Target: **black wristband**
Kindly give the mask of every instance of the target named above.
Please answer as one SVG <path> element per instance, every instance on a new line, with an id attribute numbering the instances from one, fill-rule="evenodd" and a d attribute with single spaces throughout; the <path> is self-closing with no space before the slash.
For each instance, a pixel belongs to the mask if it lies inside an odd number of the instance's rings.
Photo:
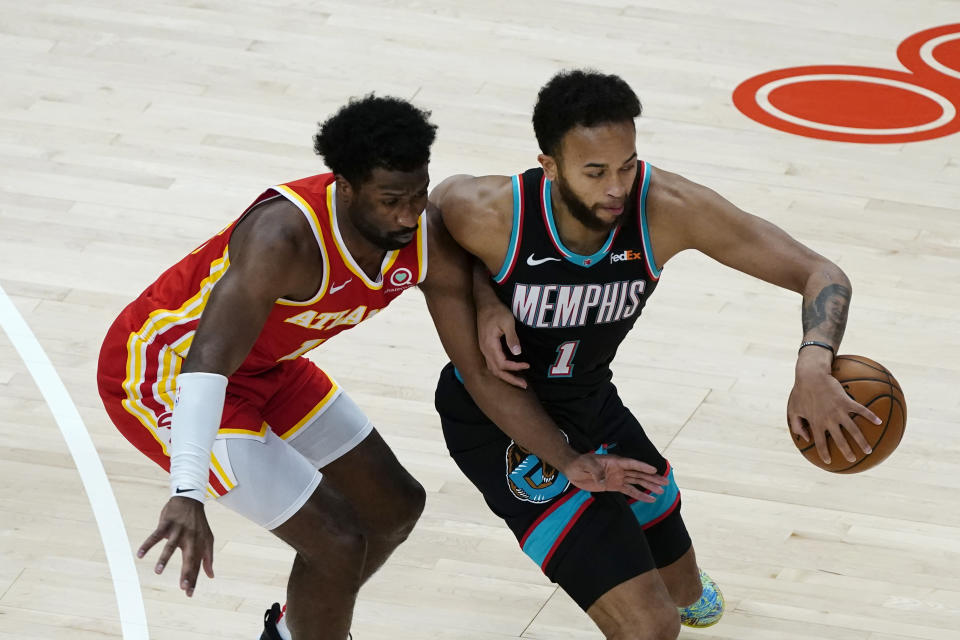
<path id="1" fill-rule="evenodd" d="M 827 349 L 835 356 L 835 351 L 833 347 L 829 344 L 824 342 L 818 341 L 803 341 L 799 347 L 798 352 L 804 348 L 810 346 L 815 346 Z"/>

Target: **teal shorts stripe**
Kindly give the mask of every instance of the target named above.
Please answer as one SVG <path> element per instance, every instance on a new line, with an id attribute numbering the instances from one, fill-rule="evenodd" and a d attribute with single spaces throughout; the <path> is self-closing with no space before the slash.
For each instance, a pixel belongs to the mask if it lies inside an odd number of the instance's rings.
<path id="1" fill-rule="evenodd" d="M 522 550 L 543 569 L 551 557 L 553 552 L 582 513 L 593 499 L 590 493 L 582 490 L 577 490 L 569 494 L 556 503 L 530 530 L 521 542 Z"/>
<path id="2" fill-rule="evenodd" d="M 635 501 L 631 501 L 631 508 L 638 522 L 645 528 L 657 523 L 671 513 L 677 507 L 679 496 L 679 489 L 674 478 L 673 469 L 669 467 L 667 476 L 670 483 L 663 487 L 664 493 L 656 496 L 656 501 L 651 503 Z"/>

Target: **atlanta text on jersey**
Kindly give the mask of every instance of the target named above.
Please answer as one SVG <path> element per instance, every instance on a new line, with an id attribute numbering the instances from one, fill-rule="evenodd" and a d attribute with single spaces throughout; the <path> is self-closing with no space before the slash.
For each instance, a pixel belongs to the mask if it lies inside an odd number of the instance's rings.
<path id="1" fill-rule="evenodd" d="M 313 309 L 287 318 L 283 321 L 298 325 L 306 328 L 322 330 L 342 325 L 355 325 L 367 318 L 371 317 L 379 310 L 373 309 L 367 314 L 367 306 L 360 306 L 354 309 L 349 309 L 333 312 L 325 312 L 319 313 Z"/>

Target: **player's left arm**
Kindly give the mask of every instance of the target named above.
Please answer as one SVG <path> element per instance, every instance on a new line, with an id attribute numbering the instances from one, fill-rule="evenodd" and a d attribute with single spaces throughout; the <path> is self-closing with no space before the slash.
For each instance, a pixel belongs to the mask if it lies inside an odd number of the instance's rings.
<path id="1" fill-rule="evenodd" d="M 671 173 L 659 170 L 654 173 L 647 206 L 654 259 L 665 261 L 684 249 L 695 249 L 732 268 L 802 295 L 802 342 L 816 342 L 830 347 L 815 345 L 799 349 L 795 372 L 795 382 L 788 401 L 787 416 L 790 429 L 807 440 L 812 436 L 822 460 L 829 462 L 826 432 L 831 435 L 846 458 L 851 461 L 855 459 L 851 448 L 843 434 L 844 429 L 865 453 L 870 451 L 869 445 L 851 415 L 858 414 L 878 424 L 880 420 L 868 409 L 851 399 L 830 373 L 833 358 L 844 334 L 852 291 L 849 279 L 836 264 L 797 241 L 774 224 L 743 211 L 712 190 Z"/>

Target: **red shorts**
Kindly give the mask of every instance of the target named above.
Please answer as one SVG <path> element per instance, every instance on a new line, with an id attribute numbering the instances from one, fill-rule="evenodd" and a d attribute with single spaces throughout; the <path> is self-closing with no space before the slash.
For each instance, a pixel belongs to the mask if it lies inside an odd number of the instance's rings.
<path id="1" fill-rule="evenodd" d="M 143 339 L 133 327 L 142 326 L 122 314 L 109 329 L 100 353 L 97 376 L 99 392 L 111 420 L 128 441 L 164 469 L 169 471 L 170 424 L 176 390 L 176 378 L 183 362 L 177 346 Z M 238 437 L 265 440 L 268 428 L 285 440 L 294 436 L 339 396 L 339 386 L 313 363 L 303 357 L 277 363 L 276 367 L 255 375 L 234 375 L 229 378 L 220 430 L 213 450 L 208 494 L 220 497 L 235 486 L 236 479 L 229 464 L 222 439 Z"/>

